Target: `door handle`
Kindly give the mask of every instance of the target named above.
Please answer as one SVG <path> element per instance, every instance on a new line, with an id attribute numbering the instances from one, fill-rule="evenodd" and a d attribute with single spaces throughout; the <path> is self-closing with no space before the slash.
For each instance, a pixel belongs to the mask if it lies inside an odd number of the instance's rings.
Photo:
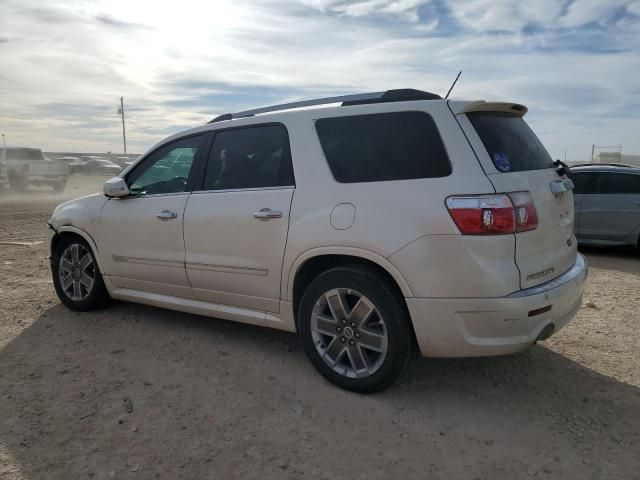
<path id="1" fill-rule="evenodd" d="M 159 213 L 155 215 L 158 219 L 165 220 L 173 219 L 177 218 L 177 213 L 169 210 L 164 210 Z"/>
<path id="2" fill-rule="evenodd" d="M 254 213 L 253 216 L 256 218 L 262 219 L 266 219 L 281 218 L 282 216 L 282 212 L 280 211 L 275 211 L 268 208 L 264 208 L 259 211 Z"/>
<path id="3" fill-rule="evenodd" d="M 634 205 L 640 206 L 640 201 L 636 201 L 635 200 Z"/>

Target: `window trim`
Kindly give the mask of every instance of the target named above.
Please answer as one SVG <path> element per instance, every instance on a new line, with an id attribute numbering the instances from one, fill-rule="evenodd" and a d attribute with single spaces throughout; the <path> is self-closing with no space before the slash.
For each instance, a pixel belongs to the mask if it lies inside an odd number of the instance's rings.
<path id="1" fill-rule="evenodd" d="M 293 184 L 288 186 L 283 186 L 261 187 L 252 187 L 232 189 L 197 190 L 189 193 L 196 195 L 196 194 L 215 193 L 245 192 L 260 191 L 295 190 L 296 187 Z"/>
<path id="2" fill-rule="evenodd" d="M 210 141 L 206 149 L 206 155 L 202 160 L 200 176 L 200 180 L 194 183 L 192 193 L 206 193 L 223 192 L 271 190 L 296 188 L 295 172 L 293 158 L 288 130 L 285 124 L 281 122 L 267 122 L 263 123 L 257 123 L 248 125 L 232 126 L 210 130 Z M 277 126 L 283 128 L 285 135 L 286 145 L 290 164 L 292 185 L 286 185 L 267 187 L 250 187 L 231 189 L 204 189 L 204 184 L 209 163 L 209 159 L 212 152 L 217 134 L 223 132 L 262 127 L 267 127 L 269 126 Z"/>
<path id="3" fill-rule="evenodd" d="M 453 167 L 447 146 L 441 133 L 437 123 L 434 118 L 430 113 L 423 110 L 396 110 L 387 112 L 359 113 L 355 113 L 352 115 L 342 115 L 321 117 L 313 119 L 313 126 L 315 133 L 316 140 L 324 158 L 328 169 L 334 181 L 339 184 L 343 185 L 358 184 L 375 184 L 402 181 L 419 181 L 435 179 L 440 179 L 450 177 L 453 173 Z M 404 113 L 418 113 L 423 114 L 430 118 L 434 125 L 436 132 L 441 143 L 446 156 L 446 160 L 449 167 L 449 172 L 447 175 L 438 177 L 428 177 L 406 178 L 390 180 L 381 180 L 353 182 L 343 182 L 337 179 L 325 152 L 316 125 L 317 122 L 322 120 L 344 118 L 363 116 L 386 115 L 393 114 L 401 114 Z"/>
<path id="4" fill-rule="evenodd" d="M 148 153 L 134 165 L 135 166 L 122 177 L 129 188 L 129 177 L 142 168 L 146 167 L 151 157 L 161 150 L 183 140 L 195 137 L 201 137 L 197 152 L 194 157 L 187 181 L 187 185 L 184 192 L 178 192 L 162 193 L 146 195 L 141 195 L 131 194 L 121 198 L 153 198 L 167 196 L 172 196 L 186 194 L 190 194 L 193 190 L 194 185 L 196 181 L 197 168 L 196 167 L 204 150 L 208 150 L 209 145 L 207 143 L 209 135 L 209 131 L 201 131 L 183 136 L 162 144 Z"/>

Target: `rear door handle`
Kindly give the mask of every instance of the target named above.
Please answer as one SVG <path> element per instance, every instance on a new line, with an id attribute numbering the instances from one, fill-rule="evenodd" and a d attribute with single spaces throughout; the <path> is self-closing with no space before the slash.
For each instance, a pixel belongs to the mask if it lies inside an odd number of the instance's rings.
<path id="1" fill-rule="evenodd" d="M 266 219 L 281 218 L 282 216 L 282 212 L 280 211 L 275 211 L 268 208 L 264 208 L 259 211 L 254 213 L 253 216 L 256 218 L 262 219 Z"/>
<path id="2" fill-rule="evenodd" d="M 164 210 L 159 213 L 155 215 L 158 219 L 165 220 L 173 219 L 177 218 L 177 213 L 169 210 Z"/>

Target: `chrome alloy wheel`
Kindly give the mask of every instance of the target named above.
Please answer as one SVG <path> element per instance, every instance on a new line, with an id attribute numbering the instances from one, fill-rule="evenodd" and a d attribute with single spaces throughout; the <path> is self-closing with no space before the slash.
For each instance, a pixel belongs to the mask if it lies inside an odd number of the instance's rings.
<path id="1" fill-rule="evenodd" d="M 317 301 L 313 309 L 311 321 L 311 334 L 316 350 L 325 363 L 337 373 L 350 378 L 362 378 L 374 374 L 382 365 L 387 355 L 388 343 L 387 329 L 383 318 L 375 306 L 367 297 L 356 291 L 344 288 L 338 288 L 326 292 Z"/>
<path id="2" fill-rule="evenodd" d="M 69 245 L 63 252 L 59 261 L 58 277 L 64 294 L 72 301 L 81 301 L 86 299 L 90 294 L 95 282 L 97 271 L 93 257 L 87 248 L 81 244 L 74 243 Z"/>

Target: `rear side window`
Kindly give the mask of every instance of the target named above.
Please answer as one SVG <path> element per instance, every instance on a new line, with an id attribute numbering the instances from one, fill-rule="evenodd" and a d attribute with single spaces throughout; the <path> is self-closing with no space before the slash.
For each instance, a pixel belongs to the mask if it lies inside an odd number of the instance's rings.
<path id="1" fill-rule="evenodd" d="M 578 173 L 570 172 L 569 177 L 573 181 L 574 185 L 573 194 L 590 194 L 595 193 L 595 181 L 597 177 L 597 173 L 589 172 L 582 172 Z"/>
<path id="2" fill-rule="evenodd" d="M 513 114 L 498 112 L 470 112 L 467 116 L 478 134 L 484 145 L 497 170 L 501 172 L 516 172 L 549 168 L 553 166 L 553 161 L 546 149 L 532 130 L 522 118 Z"/>
<path id="3" fill-rule="evenodd" d="M 424 112 L 396 112 L 388 113 L 317 119 L 315 126 L 321 145 L 333 175 L 338 182 L 345 183 L 374 182 L 425 178 L 444 177 L 451 174 L 451 166 L 442 140 L 432 117 Z"/>
<path id="4" fill-rule="evenodd" d="M 205 173 L 204 190 L 218 190 L 252 188 L 262 188 L 284 186 L 294 186 L 294 181 L 288 137 L 286 129 L 281 125 L 264 125 L 216 132 L 213 145 Z"/>
<path id="5" fill-rule="evenodd" d="M 603 194 L 640 194 L 640 175 L 619 173 L 603 172 L 598 175 L 596 193 Z"/>

